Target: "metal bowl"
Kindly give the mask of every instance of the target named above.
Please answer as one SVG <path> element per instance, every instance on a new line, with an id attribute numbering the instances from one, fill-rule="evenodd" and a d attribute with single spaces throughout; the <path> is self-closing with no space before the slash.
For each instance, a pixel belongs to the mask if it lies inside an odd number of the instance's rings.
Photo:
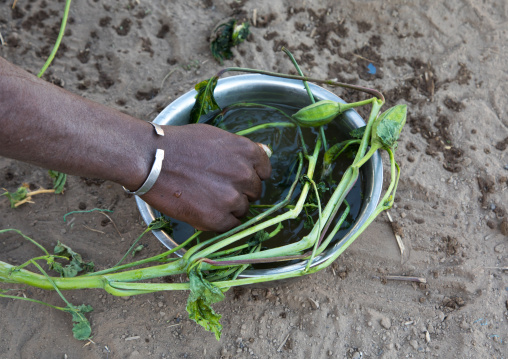
<path id="1" fill-rule="evenodd" d="M 300 108 L 310 104 L 308 96 L 304 87 L 302 81 L 277 78 L 263 75 L 238 75 L 219 80 L 214 93 L 216 100 L 221 107 L 237 102 L 275 103 L 282 105 Z M 322 263 L 342 247 L 351 236 L 366 220 L 375 210 L 381 195 L 383 176 L 381 156 L 377 153 L 361 168 L 364 186 L 363 202 L 355 223 L 350 228 L 343 238 L 333 244 L 319 256 L 314 259 L 312 266 Z M 188 123 L 190 111 L 195 102 L 196 91 L 192 90 L 180 97 L 164 109 L 156 118 L 154 122 L 161 125 L 183 125 Z M 269 269 L 257 269 L 247 270 L 242 273 L 241 277 L 245 278 L 284 273 L 292 271 L 299 271 L 305 268 L 306 260 L 301 262 L 285 266 Z M 355 128 L 364 126 L 365 122 L 355 110 L 349 110 L 343 115 L 344 119 L 341 123 L 341 128 L 348 132 Z M 152 208 L 137 196 L 136 198 L 137 204 L 142 217 L 147 224 L 151 223 L 154 219 L 160 217 L 160 213 Z M 316 100 L 332 100 L 346 103 L 333 93 L 313 84 L 309 84 Z M 162 231 L 153 231 L 154 235 L 168 248 L 172 249 L 178 245 L 169 235 Z M 182 257 L 186 250 L 179 250 L 175 253 Z"/>

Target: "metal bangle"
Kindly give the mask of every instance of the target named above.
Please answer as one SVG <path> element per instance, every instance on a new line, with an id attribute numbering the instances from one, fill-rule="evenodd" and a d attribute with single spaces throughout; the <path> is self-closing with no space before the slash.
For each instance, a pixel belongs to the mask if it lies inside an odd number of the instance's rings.
<path id="1" fill-rule="evenodd" d="M 131 191 L 124 187 L 123 188 L 126 193 L 139 196 L 146 194 L 153 186 L 157 180 L 161 172 L 162 168 L 162 164 L 164 157 L 164 150 L 158 148 L 155 155 L 155 159 L 150 172 L 147 178 L 138 190 L 134 191 Z M 152 122 L 150 122 L 158 136 L 164 136 L 164 132 L 161 126 Z"/>

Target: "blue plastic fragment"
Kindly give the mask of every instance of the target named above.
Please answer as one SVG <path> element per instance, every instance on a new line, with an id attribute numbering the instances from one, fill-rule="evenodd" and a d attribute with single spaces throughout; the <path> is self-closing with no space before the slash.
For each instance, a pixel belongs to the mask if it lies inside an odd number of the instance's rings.
<path id="1" fill-rule="evenodd" d="M 369 75 L 370 74 L 376 74 L 377 70 L 377 68 L 371 63 L 369 63 L 367 67 Z"/>

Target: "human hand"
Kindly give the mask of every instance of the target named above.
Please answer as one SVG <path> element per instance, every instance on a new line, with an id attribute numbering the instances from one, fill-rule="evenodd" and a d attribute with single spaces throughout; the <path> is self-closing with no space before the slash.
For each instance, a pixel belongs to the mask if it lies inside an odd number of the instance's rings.
<path id="1" fill-rule="evenodd" d="M 162 126 L 166 134 L 155 139 L 157 148 L 165 150 L 165 157 L 159 177 L 153 188 L 140 198 L 159 211 L 171 217 L 188 223 L 199 230 L 223 232 L 240 224 L 240 218 L 245 216 L 249 209 L 249 202 L 259 199 L 262 189 L 261 181 L 269 178 L 271 170 L 270 162 L 264 150 L 255 143 L 244 137 L 233 134 L 209 125 L 199 124 L 192 124 L 183 126 Z"/>

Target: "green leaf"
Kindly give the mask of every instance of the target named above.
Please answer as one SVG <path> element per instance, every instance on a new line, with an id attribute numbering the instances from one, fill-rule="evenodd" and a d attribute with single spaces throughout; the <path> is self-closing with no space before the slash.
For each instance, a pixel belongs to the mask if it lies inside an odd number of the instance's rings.
<path id="1" fill-rule="evenodd" d="M 323 165 L 321 178 L 323 178 L 331 172 L 332 168 L 331 166 L 338 156 L 344 152 L 348 147 L 352 140 L 347 140 L 338 143 L 330 147 L 325 153 L 323 157 Z"/>
<path id="2" fill-rule="evenodd" d="M 233 57 L 231 50 L 232 47 L 238 45 L 246 39 L 250 32 L 248 23 L 237 24 L 237 20 L 233 19 L 228 19 L 216 25 L 210 37 L 210 49 L 214 58 L 222 65 L 224 59 L 229 59 Z"/>
<path id="3" fill-rule="evenodd" d="M 190 292 L 187 303 L 187 311 L 189 314 L 189 318 L 205 328 L 206 330 L 214 333 L 217 340 L 221 338 L 222 326 L 219 321 L 220 321 L 221 315 L 216 313 L 210 306 L 211 304 L 224 300 L 224 293 L 217 287 L 206 280 L 200 270 L 195 267 L 189 272 L 190 286 Z"/>
<path id="4" fill-rule="evenodd" d="M 56 255 L 63 256 L 69 258 L 70 262 L 65 266 L 57 262 L 47 263 L 50 265 L 50 269 L 54 270 L 64 277 L 73 277 L 82 272 L 86 273 L 94 271 L 94 262 L 89 262 L 87 263 L 83 261 L 81 255 L 75 252 L 69 247 L 65 245 L 58 241 L 57 245 L 55 246 L 54 251 Z"/>
<path id="5" fill-rule="evenodd" d="M 10 202 L 11 208 L 15 208 L 16 203 L 17 203 L 23 200 L 27 197 L 28 191 L 27 187 L 22 186 L 18 188 L 16 192 L 12 193 L 11 193 L 7 191 L 1 194 L 4 195 L 8 198 Z"/>
<path id="6" fill-rule="evenodd" d="M 62 193 L 67 179 L 67 174 L 56 171 L 50 170 L 48 172 L 51 178 L 53 178 L 53 188 L 55 189 L 55 193 L 58 194 Z"/>
<path id="7" fill-rule="evenodd" d="M 149 224 L 148 228 L 151 230 L 161 230 L 165 231 L 170 236 L 173 232 L 171 221 L 167 219 L 164 217 L 158 217 Z"/>
<path id="8" fill-rule="evenodd" d="M 196 101 L 190 113 L 190 122 L 195 123 L 199 122 L 200 117 L 220 108 L 215 99 L 213 95 L 213 92 L 217 84 L 218 78 L 214 76 L 208 80 L 205 80 L 199 83 L 195 86 L 195 90 L 198 92 L 196 96 L 195 95 Z"/>
<path id="9" fill-rule="evenodd" d="M 249 23 L 245 22 L 241 24 L 236 24 L 236 21 L 235 24 L 231 40 L 232 41 L 232 45 L 235 46 L 241 43 L 246 40 L 246 39 L 250 33 L 249 27 Z"/>
<path id="10" fill-rule="evenodd" d="M 142 245 L 138 245 L 138 246 L 134 248 L 131 254 L 132 256 L 133 257 L 145 247 Z"/>
<path id="11" fill-rule="evenodd" d="M 398 139 L 406 121 L 407 113 L 407 105 L 396 105 L 381 114 L 373 125 L 372 130 L 371 146 L 390 148 L 396 148 Z"/>
<path id="12" fill-rule="evenodd" d="M 256 235 L 247 241 L 249 248 L 251 248 L 258 245 L 262 242 L 270 238 L 270 234 L 262 229 L 255 234 Z"/>
<path id="13" fill-rule="evenodd" d="M 353 130 L 349 132 L 349 134 L 352 138 L 359 139 L 363 138 L 366 128 L 366 126 L 361 126 L 363 127 L 356 128 Z"/>
<path id="14" fill-rule="evenodd" d="M 68 306 L 64 310 L 72 315 L 73 327 L 72 331 L 74 337 L 78 340 L 86 340 L 90 338 L 91 332 L 91 328 L 90 324 L 84 313 L 92 312 L 93 308 L 89 305 L 81 305 L 79 306 Z"/>

